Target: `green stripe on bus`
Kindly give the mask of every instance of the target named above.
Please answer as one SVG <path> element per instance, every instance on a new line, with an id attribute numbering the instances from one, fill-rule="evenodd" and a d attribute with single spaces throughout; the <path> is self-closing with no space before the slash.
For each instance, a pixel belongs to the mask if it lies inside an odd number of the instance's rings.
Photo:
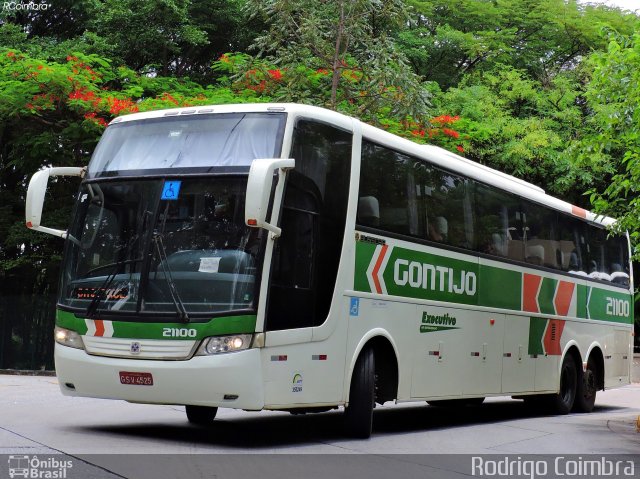
<path id="1" fill-rule="evenodd" d="M 586 310 L 588 292 L 590 288 L 584 285 L 578 284 L 577 287 L 577 317 L 582 318 L 588 318 L 587 313 L 587 308 Z"/>
<path id="2" fill-rule="evenodd" d="M 355 273 L 354 280 L 354 290 L 366 292 L 371 292 L 366 274 L 369 265 L 372 259 L 376 246 L 375 244 L 356 241 Z"/>
<path id="3" fill-rule="evenodd" d="M 394 246 L 383 275 L 388 294 L 392 295 L 471 305 L 477 304 L 477 289 L 478 267 L 476 263 L 406 249 Z M 401 263 L 395 264 L 400 259 Z"/>
<path id="4" fill-rule="evenodd" d="M 556 290 L 557 282 L 556 280 L 549 278 L 544 278 L 543 278 L 538 295 L 538 301 L 539 309 L 540 313 L 553 315 L 556 314 L 555 308 L 553 302 Z"/>
<path id="5" fill-rule="evenodd" d="M 241 333 L 255 333 L 256 315 L 241 315 L 239 316 L 227 316 L 214 318 L 205 323 L 157 323 L 112 321 L 113 329 L 113 337 L 124 338 L 149 339 L 200 339 L 210 336 Z M 73 313 L 57 310 L 56 324 L 61 327 L 75 331 L 83 335 L 87 333 L 87 327 L 85 319 L 76 317 Z M 166 329 L 179 330 L 196 330 L 196 336 L 185 337 L 165 335 Z"/>
<path id="6" fill-rule="evenodd" d="M 615 291 L 592 287 L 588 296 L 587 309 L 587 314 L 590 319 L 596 319 L 605 321 L 618 322 L 633 324 L 633 310 L 632 306 L 633 302 L 631 295 Z"/>
<path id="7" fill-rule="evenodd" d="M 388 245 L 388 258 L 381 252 L 374 258 L 377 245 L 371 241 L 356 241 L 356 253 L 354 287 L 355 291 L 372 292 L 371 285 L 377 283 L 386 287 L 387 294 L 397 296 L 480 306 L 517 311 L 522 311 L 523 271 L 478 264 L 477 260 L 467 261 Z M 633 296 L 627 292 L 577 284 L 580 279 L 572 281 L 576 286 L 575 297 L 576 317 L 628 324 L 633 324 Z M 560 281 L 537 273 L 531 273 L 542 278 L 537 298 L 540 314 L 557 315 L 554 300 Z M 470 289 L 460 292 L 465 279 L 471 280 L 467 286 L 475 286 L 476 290 Z M 373 279 L 373 273 L 378 262 L 380 267 L 386 263 L 385 268 Z M 570 281 L 569 277 L 561 280 Z M 366 276 L 368 270 L 371 277 Z"/>
<path id="8" fill-rule="evenodd" d="M 522 272 L 482 265 L 480 267 L 478 304 L 481 306 L 513 310 L 521 310 L 521 305 L 522 277 Z"/>
<path id="9" fill-rule="evenodd" d="M 540 355 L 544 354 L 543 342 L 542 341 L 544 333 L 547 323 L 547 319 L 531 317 L 530 320 L 529 333 L 528 354 L 533 355 Z"/>

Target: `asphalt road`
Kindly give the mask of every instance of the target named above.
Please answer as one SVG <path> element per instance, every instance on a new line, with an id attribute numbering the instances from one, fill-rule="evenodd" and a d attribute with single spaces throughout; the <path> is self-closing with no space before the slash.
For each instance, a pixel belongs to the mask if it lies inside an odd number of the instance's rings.
<path id="1" fill-rule="evenodd" d="M 214 478 L 259 477 L 362 477 L 365 470 L 368 477 L 469 477 L 469 457 L 448 455 L 476 455 L 539 454 L 553 456 L 561 454 L 634 454 L 640 459 L 640 433 L 635 426 L 640 414 L 640 383 L 599 393 L 594 413 L 546 416 L 526 408 L 523 402 L 504 397 L 487 399 L 483 406 L 457 409 L 444 409 L 421 404 L 391 405 L 377 408 L 374 415 L 374 434 L 370 440 L 353 440 L 342 437 L 340 411 L 297 416 L 279 412 L 251 412 L 220 410 L 212 428 L 198 428 L 188 424 L 182 407 L 132 404 L 120 401 L 64 397 L 59 392 L 56 377 L 0 376 L 0 479 L 7 473 L 1 455 L 37 455 L 41 458 L 60 453 L 76 462 L 66 478 L 118 478 L 209 477 Z M 636 359 L 634 375 L 640 372 L 640 359 Z"/>

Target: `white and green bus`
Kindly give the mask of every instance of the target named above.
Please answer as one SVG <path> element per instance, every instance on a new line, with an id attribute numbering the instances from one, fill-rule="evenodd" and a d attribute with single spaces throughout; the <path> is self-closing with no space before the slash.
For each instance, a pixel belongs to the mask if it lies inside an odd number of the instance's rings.
<path id="1" fill-rule="evenodd" d="M 370 436 L 375 403 L 423 401 L 438 405 L 478 404 L 487 396 L 511 396 L 547 405 L 559 413 L 593 410 L 596 391 L 630 383 L 633 308 L 629 237 L 610 235 L 606 227 L 614 222 L 546 195 L 542 189 L 436 147 L 416 144 L 346 116 L 320 108 L 293 104 L 253 104 L 185 108 L 132 114 L 111 121 L 86 168 L 51 168 L 36 172 L 29 185 L 26 213 L 27 227 L 66 238 L 55 330 L 55 362 L 60 388 L 67 395 L 186 406 L 187 420 L 200 425 L 212 421 L 218 408 L 320 412 L 344 406 L 347 431 L 358 438 Z M 62 174 L 82 177 L 69 231 L 43 227 L 41 217 L 48 179 Z"/>

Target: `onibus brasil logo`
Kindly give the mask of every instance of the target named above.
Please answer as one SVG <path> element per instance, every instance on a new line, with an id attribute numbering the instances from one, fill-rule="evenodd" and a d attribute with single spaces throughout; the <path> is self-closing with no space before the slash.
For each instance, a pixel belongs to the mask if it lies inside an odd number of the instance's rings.
<path id="1" fill-rule="evenodd" d="M 55 457 L 48 457 L 41 460 L 38 456 L 20 455 L 9 455 L 8 461 L 9 475 L 11 479 L 19 477 L 33 479 L 63 479 L 67 478 L 67 470 L 73 467 L 72 460 L 62 460 Z"/>

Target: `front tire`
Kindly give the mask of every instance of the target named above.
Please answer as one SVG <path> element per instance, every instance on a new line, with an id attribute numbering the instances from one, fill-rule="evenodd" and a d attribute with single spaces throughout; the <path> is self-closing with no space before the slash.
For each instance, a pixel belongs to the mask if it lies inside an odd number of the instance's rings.
<path id="1" fill-rule="evenodd" d="M 563 361 L 560 373 L 560 388 L 558 394 L 550 396 L 550 406 L 553 413 L 564 415 L 570 412 L 574 404 L 578 387 L 578 376 L 577 367 L 574 359 L 571 354 L 567 354 Z"/>
<path id="2" fill-rule="evenodd" d="M 191 405 L 185 406 L 187 418 L 189 423 L 198 425 L 203 426 L 210 425 L 213 421 L 217 413 L 218 408 L 216 407 L 195 406 Z"/>
<path id="3" fill-rule="evenodd" d="M 588 361 L 586 370 L 578 377 L 576 397 L 574 405 L 574 409 L 578 412 L 588 413 L 593 411 L 596 397 L 599 371 L 593 357 L 590 357 Z"/>
<path id="4" fill-rule="evenodd" d="M 344 416 L 346 433 L 352 437 L 365 439 L 370 437 L 372 430 L 372 423 L 375 395 L 375 358 L 372 348 L 367 348 L 359 356 L 354 369 L 352 377 L 349 398 L 349 404 L 345 409 Z"/>

